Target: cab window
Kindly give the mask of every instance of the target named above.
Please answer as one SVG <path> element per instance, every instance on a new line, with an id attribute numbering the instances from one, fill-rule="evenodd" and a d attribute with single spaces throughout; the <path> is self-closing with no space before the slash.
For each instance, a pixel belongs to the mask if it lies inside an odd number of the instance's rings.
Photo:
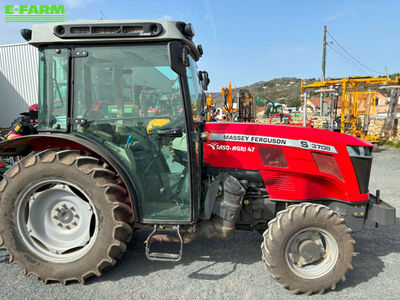
<path id="1" fill-rule="evenodd" d="M 39 52 L 39 76 L 40 80 L 39 93 L 39 129 L 50 130 L 56 130 L 65 131 L 67 124 L 66 120 L 67 112 L 68 73 L 68 49 L 41 49 Z"/>

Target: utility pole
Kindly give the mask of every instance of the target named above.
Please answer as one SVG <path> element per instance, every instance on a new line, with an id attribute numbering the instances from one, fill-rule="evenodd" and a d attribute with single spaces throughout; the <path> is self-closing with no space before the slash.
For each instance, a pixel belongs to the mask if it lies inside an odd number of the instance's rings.
<path id="1" fill-rule="evenodd" d="M 322 63 L 322 72 L 321 77 L 322 81 L 325 81 L 325 77 L 326 59 L 326 36 L 327 28 L 325 24 L 323 34 L 323 46 Z"/>
<path id="2" fill-rule="evenodd" d="M 322 62 L 322 66 L 321 81 L 325 81 L 325 77 L 326 59 L 326 34 L 327 30 L 326 25 L 324 25 L 323 38 L 323 45 Z M 321 93 L 320 96 L 320 116 L 324 116 L 324 93 Z"/>
<path id="3" fill-rule="evenodd" d="M 301 96 L 303 99 L 303 127 L 306 127 L 307 121 L 307 92 L 303 92 L 305 93 Z"/>

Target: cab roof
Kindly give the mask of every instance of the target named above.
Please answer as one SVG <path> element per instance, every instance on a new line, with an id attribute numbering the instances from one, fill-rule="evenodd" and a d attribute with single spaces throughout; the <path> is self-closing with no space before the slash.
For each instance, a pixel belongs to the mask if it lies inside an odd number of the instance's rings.
<path id="1" fill-rule="evenodd" d="M 29 44 L 37 47 L 66 44 L 76 44 L 127 43 L 137 43 L 166 42 L 174 40 L 179 40 L 188 46 L 197 59 L 201 56 L 201 50 L 192 40 L 195 33 L 191 24 L 178 21 L 160 20 L 84 20 L 61 23 L 54 23 L 34 24 L 28 40 Z"/>

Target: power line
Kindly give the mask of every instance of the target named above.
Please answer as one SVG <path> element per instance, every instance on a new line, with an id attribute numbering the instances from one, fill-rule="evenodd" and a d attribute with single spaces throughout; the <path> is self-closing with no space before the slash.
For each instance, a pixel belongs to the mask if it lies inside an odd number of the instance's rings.
<path id="1" fill-rule="evenodd" d="M 343 53 L 344 52 L 339 49 L 341 48 L 336 47 L 336 46 L 332 41 L 332 44 L 330 44 L 330 48 L 337 54 L 342 57 L 345 61 L 361 74 L 368 74 L 369 72 L 361 66 L 356 63 Z"/>
<path id="2" fill-rule="evenodd" d="M 379 72 L 375 70 L 368 67 L 362 63 L 350 54 L 330 33 L 331 32 L 327 31 L 328 34 L 339 47 L 353 60 L 358 64 L 365 68 L 367 68 L 366 69 L 378 74 L 382 74 L 382 72 Z"/>
<path id="3" fill-rule="evenodd" d="M 366 73 L 358 67 L 360 66 L 357 65 L 351 60 L 347 57 L 345 56 L 330 44 L 328 43 L 327 42 L 328 47 L 332 50 L 346 62 L 358 72 L 361 74 L 362 74 Z"/>
<path id="4" fill-rule="evenodd" d="M 327 32 L 328 34 L 339 47 L 355 62 L 359 65 L 366 69 L 378 74 L 382 74 L 382 72 L 379 72 L 375 70 L 370 68 L 362 63 L 349 53 L 330 33 L 331 32 Z"/>

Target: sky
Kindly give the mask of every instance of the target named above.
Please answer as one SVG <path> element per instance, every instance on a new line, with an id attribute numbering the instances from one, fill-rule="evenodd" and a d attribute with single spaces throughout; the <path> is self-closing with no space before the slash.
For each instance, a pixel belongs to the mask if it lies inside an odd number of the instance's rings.
<path id="1" fill-rule="evenodd" d="M 208 71 L 211 81 L 209 90 L 218 91 L 232 81 L 233 88 L 280 77 L 321 78 L 323 27 L 325 24 L 329 33 L 327 41 L 326 77 L 340 77 L 360 75 L 374 75 L 385 74 L 385 65 L 390 73 L 400 72 L 400 40 L 398 36 L 400 21 L 400 1 L 340 0 L 333 1 L 327 0 L 290 1 L 252 0 L 243 1 L 207 0 L 187 1 L 174 0 L 120 1 L 92 0 L 38 1 L 32 0 L 28 4 L 65 4 L 66 21 L 99 19 L 118 20 L 170 19 L 193 23 L 196 34 L 193 41 L 203 46 L 204 54 L 198 63 L 199 69 Z M 32 23 L 5 23 L 4 18 L 4 4 L 26 4 L 28 1 L 0 1 L 0 44 L 20 43 L 24 42 L 19 33 L 20 28 L 31 28 Z M 350 58 L 343 49 L 352 55 L 362 66 Z"/>

